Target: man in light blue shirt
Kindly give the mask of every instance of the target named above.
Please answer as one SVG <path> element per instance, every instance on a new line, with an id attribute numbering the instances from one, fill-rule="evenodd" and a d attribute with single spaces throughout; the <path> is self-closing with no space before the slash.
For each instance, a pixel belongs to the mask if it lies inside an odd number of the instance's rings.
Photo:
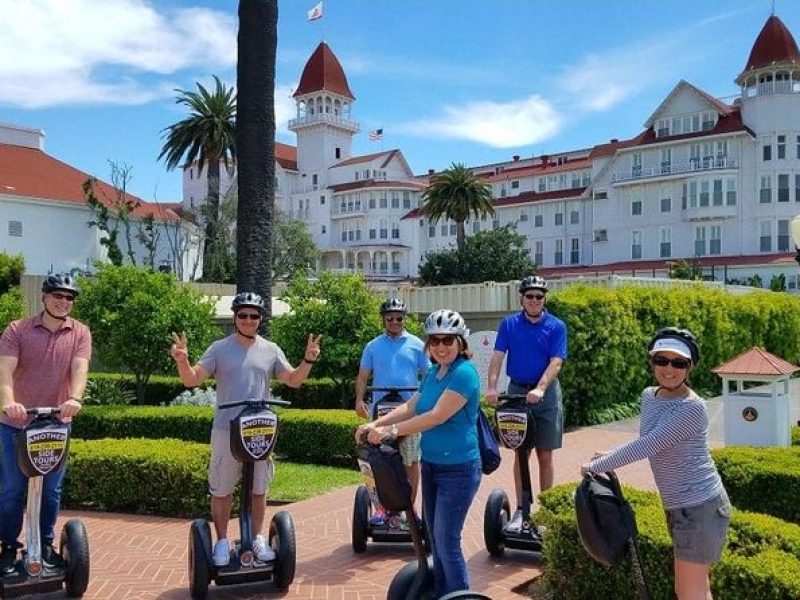
<path id="1" fill-rule="evenodd" d="M 407 310 L 405 302 L 398 298 L 391 298 L 382 303 L 380 310 L 385 332 L 369 342 L 364 349 L 356 382 L 356 397 L 355 410 L 362 417 L 373 420 L 378 417 L 374 412 L 376 402 L 384 396 L 387 392 L 373 392 L 370 404 L 365 401 L 366 386 L 372 376 L 372 387 L 418 387 L 420 375 L 424 376 L 430 366 L 422 340 L 406 331 L 404 326 Z M 420 433 L 403 438 L 399 447 L 412 488 L 412 501 L 415 500 L 419 483 Z M 386 517 L 376 513 L 373 524 Z M 407 399 L 411 396 L 412 392 L 402 392 L 403 397 Z"/>

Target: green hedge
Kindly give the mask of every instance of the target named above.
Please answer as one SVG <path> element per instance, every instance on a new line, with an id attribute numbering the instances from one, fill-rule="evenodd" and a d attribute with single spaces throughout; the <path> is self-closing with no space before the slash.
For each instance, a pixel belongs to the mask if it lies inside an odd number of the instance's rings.
<path id="1" fill-rule="evenodd" d="M 721 381 L 710 369 L 754 346 L 760 346 L 795 364 L 800 357 L 800 301 L 786 294 L 758 293 L 736 296 L 717 290 L 701 288 L 667 289 L 624 286 L 616 289 L 575 286 L 552 294 L 548 301 L 548 309 L 566 322 L 569 336 L 569 358 L 565 361 L 561 379 L 564 390 L 565 418 L 568 426 L 601 423 L 638 413 L 640 392 L 652 381 L 647 366 L 646 344 L 657 329 L 671 325 L 689 328 L 697 335 L 701 350 L 701 361 L 691 375 L 694 387 L 706 393 L 719 394 Z"/>
<path id="2" fill-rule="evenodd" d="M 185 406 L 165 407 L 130 406 L 90 406 L 84 408 L 74 420 L 73 437 L 84 439 L 143 437 L 148 439 L 173 438 L 193 442 L 208 443 L 213 417 L 213 408 Z M 279 409 L 280 427 L 277 454 L 295 462 L 309 462 L 322 465 L 353 466 L 356 454 L 354 431 L 362 421 L 352 410 L 319 410 Z"/>
<path id="3" fill-rule="evenodd" d="M 23 295 L 20 287 L 13 287 L 4 293 L 0 293 L 0 334 L 4 331 L 7 325 L 14 320 L 21 319 L 24 315 L 24 306 Z"/>
<path id="4" fill-rule="evenodd" d="M 210 453 L 209 444 L 170 439 L 134 439 L 71 440 L 68 469 L 63 491 L 63 506 L 69 508 L 182 517 L 208 516 L 209 499 L 208 495 L 207 470 Z M 352 470 L 352 476 L 332 468 L 296 464 L 280 461 L 275 478 L 270 487 L 269 496 L 270 501 L 292 501 L 326 491 L 335 485 L 354 484 L 360 480 L 360 473 Z M 235 492 L 234 507 L 238 506 L 239 487 Z"/>
<path id="5" fill-rule="evenodd" d="M 733 504 L 739 508 L 763 513 L 796 523 L 800 523 L 800 445 L 787 448 L 772 448 L 738 447 L 732 446 L 712 451 L 713 457 Z"/>
<path id="6" fill-rule="evenodd" d="M 721 562 L 713 567 L 711 572 L 712 588 L 715 597 L 727 600 L 795 600 L 800 597 L 800 526 L 770 516 L 734 510 L 727 545 Z M 622 600 L 633 600 L 637 598 L 628 559 L 613 569 L 606 568 L 593 561 L 585 552 L 579 541 L 572 497 L 576 484 L 566 484 L 549 490 L 540 496 L 542 507 L 538 518 L 549 527 L 543 550 L 545 570 L 541 584 L 554 600 L 581 600 L 597 598 L 611 598 Z M 638 544 L 647 580 L 654 600 L 672 600 L 674 595 L 672 546 L 660 500 L 656 494 L 625 488 L 625 495 L 635 510 L 639 531 Z"/>

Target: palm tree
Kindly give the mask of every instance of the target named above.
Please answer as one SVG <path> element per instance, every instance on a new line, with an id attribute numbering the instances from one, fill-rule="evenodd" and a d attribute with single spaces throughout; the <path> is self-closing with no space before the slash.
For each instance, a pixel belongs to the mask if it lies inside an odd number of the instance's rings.
<path id="1" fill-rule="evenodd" d="M 206 237 L 204 247 L 204 280 L 218 281 L 223 274 L 215 261 L 218 239 L 217 226 L 219 215 L 220 177 L 220 160 L 227 168 L 232 169 L 236 159 L 236 98 L 234 88 L 226 86 L 215 74 L 215 88 L 212 93 L 197 81 L 198 92 L 176 89 L 177 95 L 175 102 L 187 106 L 190 112 L 188 117 L 164 129 L 165 141 L 158 159 L 164 158 L 169 171 L 180 165 L 198 162 L 198 176 L 206 166 L 208 167 L 208 199 L 204 210 Z"/>
<path id="2" fill-rule="evenodd" d="M 239 93 L 239 115 L 236 132 L 239 152 L 238 175 L 237 256 L 237 290 L 255 290 L 266 299 L 267 317 L 271 316 L 271 299 L 272 244 L 275 210 L 275 131 L 274 86 L 275 82 L 278 10 L 277 0 L 240 0 L 239 11 L 237 82 Z"/>
<path id="3" fill-rule="evenodd" d="M 459 252 L 463 251 L 465 244 L 465 221 L 472 215 L 476 218 L 484 218 L 494 215 L 491 188 L 483 183 L 462 163 L 453 163 L 450 168 L 432 176 L 427 187 L 422 196 L 423 203 L 422 210 L 424 215 L 434 223 L 441 218 L 450 219 L 456 223 L 456 241 Z"/>

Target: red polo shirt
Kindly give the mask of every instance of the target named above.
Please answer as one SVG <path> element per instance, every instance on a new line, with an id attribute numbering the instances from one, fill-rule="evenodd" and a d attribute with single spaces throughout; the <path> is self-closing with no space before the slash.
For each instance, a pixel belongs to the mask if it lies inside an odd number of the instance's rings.
<path id="1" fill-rule="evenodd" d="M 40 314 L 30 318 L 10 323 L 0 338 L 0 356 L 9 356 L 17 358 L 18 362 L 13 375 L 13 388 L 15 400 L 27 408 L 57 406 L 64 402 L 69 396 L 72 360 L 76 358 L 91 359 L 91 335 L 87 326 L 71 317 L 67 318 L 59 329 L 53 333 L 45 327 Z M 11 423 L 3 413 L 0 422 L 16 426 L 20 423 Z"/>

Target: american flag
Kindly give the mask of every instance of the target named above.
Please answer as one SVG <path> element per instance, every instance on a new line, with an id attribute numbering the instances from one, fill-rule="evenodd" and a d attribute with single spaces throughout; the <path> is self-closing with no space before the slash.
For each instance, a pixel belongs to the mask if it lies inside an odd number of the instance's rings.
<path id="1" fill-rule="evenodd" d="M 313 7 L 308 11 L 308 21 L 320 20 L 323 16 L 323 3 L 324 2 L 320 1 Z"/>
<path id="2" fill-rule="evenodd" d="M 369 140 L 371 141 L 375 141 L 382 140 L 383 136 L 383 129 L 381 128 L 369 132 Z"/>

